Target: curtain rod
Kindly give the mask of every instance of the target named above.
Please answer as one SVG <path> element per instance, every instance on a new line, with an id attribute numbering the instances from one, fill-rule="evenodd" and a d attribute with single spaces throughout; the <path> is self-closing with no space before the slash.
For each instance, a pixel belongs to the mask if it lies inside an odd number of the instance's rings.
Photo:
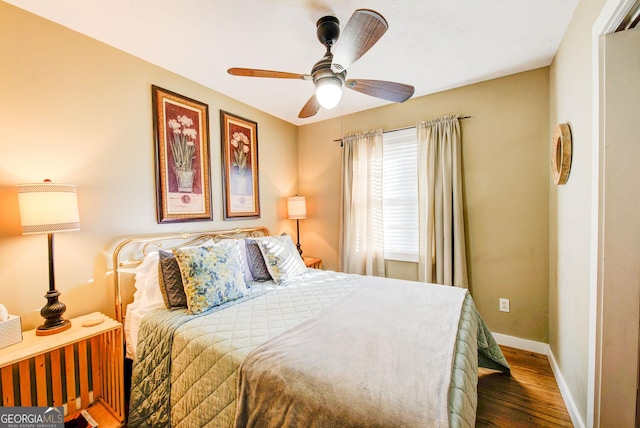
<path id="1" fill-rule="evenodd" d="M 387 130 L 382 131 L 384 132 L 382 133 L 398 131 L 409 129 L 416 127 L 416 125 L 412 125 L 410 126 L 401 127 Z M 468 115 L 466 116 L 459 116 L 458 119 L 461 120 L 471 118 L 473 117 Z M 333 140 L 333 142 L 337 142 L 342 143 L 342 138 L 340 139 Z"/>

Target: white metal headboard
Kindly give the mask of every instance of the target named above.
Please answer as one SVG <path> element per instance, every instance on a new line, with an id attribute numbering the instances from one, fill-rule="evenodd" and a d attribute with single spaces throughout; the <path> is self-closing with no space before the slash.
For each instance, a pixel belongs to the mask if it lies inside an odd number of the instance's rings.
<path id="1" fill-rule="evenodd" d="M 135 267 L 141 263 L 151 247 L 161 248 L 167 250 L 191 245 L 211 239 L 218 241 L 222 239 L 234 239 L 246 237 L 270 236 L 270 231 L 264 227 L 255 227 L 253 228 L 239 228 L 227 230 L 206 231 L 175 234 L 153 235 L 134 237 L 123 240 L 116 247 L 113 254 L 115 310 L 116 319 L 120 322 L 124 322 L 123 303 L 123 286 L 122 275 L 134 275 Z"/>

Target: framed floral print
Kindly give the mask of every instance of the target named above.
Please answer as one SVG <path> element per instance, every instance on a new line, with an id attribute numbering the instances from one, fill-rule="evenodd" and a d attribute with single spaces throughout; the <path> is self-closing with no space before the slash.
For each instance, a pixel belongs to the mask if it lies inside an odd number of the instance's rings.
<path id="1" fill-rule="evenodd" d="M 156 165 L 157 223 L 164 223 L 212 220 L 210 184 L 209 149 L 209 128 L 208 105 L 152 85 L 153 114 L 154 118 L 153 123 L 155 139 Z"/>
<path id="2" fill-rule="evenodd" d="M 220 114 L 221 122 L 221 131 L 223 175 L 224 209 L 224 218 L 229 219 L 255 217 L 260 217 L 258 177 L 258 146 L 257 123 L 221 110 Z"/>

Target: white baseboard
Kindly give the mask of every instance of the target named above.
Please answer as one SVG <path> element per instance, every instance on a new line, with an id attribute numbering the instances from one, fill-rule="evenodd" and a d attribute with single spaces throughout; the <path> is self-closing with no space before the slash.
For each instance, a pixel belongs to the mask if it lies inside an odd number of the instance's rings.
<path id="1" fill-rule="evenodd" d="M 561 372 L 551 348 L 549 348 L 548 357 L 550 362 L 551 368 L 559 388 L 572 421 L 574 427 L 585 428 L 586 426 L 579 413 L 576 405 Z"/>
<path id="2" fill-rule="evenodd" d="M 541 354 L 546 355 L 551 351 L 548 344 L 531 340 L 516 337 L 497 333 L 493 333 L 493 335 L 498 344 L 518 349 Z"/>
<path id="3" fill-rule="evenodd" d="M 512 336 L 496 333 L 492 333 L 498 344 L 526 351 L 542 354 L 547 356 L 553 373 L 573 424 L 576 427 L 585 428 L 585 424 L 579 413 L 574 400 L 563 377 L 554 355 L 549 345 L 545 343 L 519 338 Z"/>

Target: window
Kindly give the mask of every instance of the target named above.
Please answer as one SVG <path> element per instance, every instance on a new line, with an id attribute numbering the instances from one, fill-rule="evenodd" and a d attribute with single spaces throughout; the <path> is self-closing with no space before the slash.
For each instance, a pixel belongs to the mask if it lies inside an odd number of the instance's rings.
<path id="1" fill-rule="evenodd" d="M 405 129 L 385 132 L 383 136 L 383 203 L 384 253 L 385 259 L 413 262 L 418 262 L 418 221 L 417 158 L 417 140 L 416 127 Z"/>

